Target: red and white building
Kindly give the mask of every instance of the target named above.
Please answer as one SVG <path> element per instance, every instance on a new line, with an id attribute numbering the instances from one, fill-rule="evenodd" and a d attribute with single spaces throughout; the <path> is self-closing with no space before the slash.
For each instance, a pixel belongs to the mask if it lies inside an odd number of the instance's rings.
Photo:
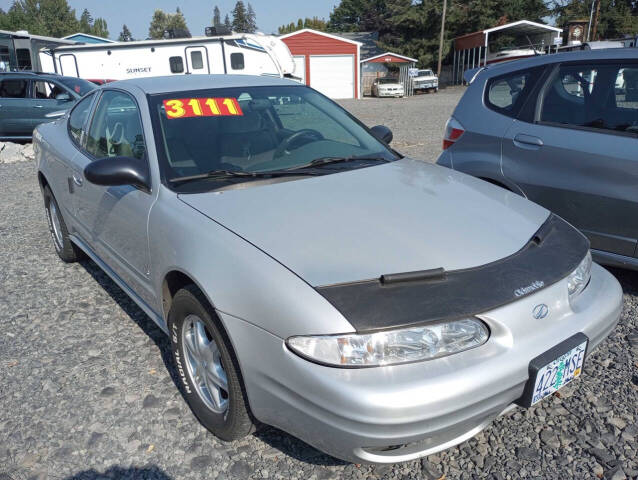
<path id="1" fill-rule="evenodd" d="M 344 99 L 361 98 L 360 73 L 360 57 L 361 43 L 353 40 L 310 29 L 303 29 L 279 37 L 288 47 L 296 63 L 295 76 L 300 77 L 302 82 L 329 97 L 335 99 Z"/>

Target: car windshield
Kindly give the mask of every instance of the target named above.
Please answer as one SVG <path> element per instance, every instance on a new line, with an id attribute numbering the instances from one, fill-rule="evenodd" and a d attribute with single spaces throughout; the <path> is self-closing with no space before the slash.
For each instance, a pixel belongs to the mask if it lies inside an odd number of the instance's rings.
<path id="1" fill-rule="evenodd" d="M 418 73 L 419 76 L 432 76 L 434 75 L 432 70 L 419 70 Z"/>
<path id="2" fill-rule="evenodd" d="M 182 192 L 214 189 L 227 182 L 248 181 L 278 172 L 282 176 L 297 172 L 301 175 L 333 173 L 347 169 L 369 166 L 397 159 L 397 155 L 368 132 L 366 128 L 335 103 L 312 89 L 302 86 L 262 86 L 166 93 L 149 97 L 163 180 L 169 187 Z"/>
<path id="3" fill-rule="evenodd" d="M 397 79 L 391 78 L 382 78 L 377 81 L 381 84 L 393 84 L 398 83 Z"/>
<path id="4" fill-rule="evenodd" d="M 58 80 L 66 86 L 72 90 L 79 96 L 83 96 L 90 91 L 98 87 L 94 84 L 86 80 L 78 78 L 66 77 L 60 77 L 56 79 Z"/>

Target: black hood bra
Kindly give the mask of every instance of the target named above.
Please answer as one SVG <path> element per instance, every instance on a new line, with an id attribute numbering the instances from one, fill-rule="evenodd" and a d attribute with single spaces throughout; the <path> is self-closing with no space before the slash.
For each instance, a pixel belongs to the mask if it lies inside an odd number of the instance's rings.
<path id="1" fill-rule="evenodd" d="M 504 305 L 554 284 L 564 278 L 577 268 L 589 249 L 589 242 L 586 237 L 558 216 L 551 214 L 547 220 L 522 249 L 512 255 L 488 264 L 473 268 L 450 271 L 437 269 L 420 272 L 394 273 L 383 275 L 378 279 L 354 283 L 324 286 L 315 289 L 326 299 L 360 332 L 420 325 L 472 316 Z"/>

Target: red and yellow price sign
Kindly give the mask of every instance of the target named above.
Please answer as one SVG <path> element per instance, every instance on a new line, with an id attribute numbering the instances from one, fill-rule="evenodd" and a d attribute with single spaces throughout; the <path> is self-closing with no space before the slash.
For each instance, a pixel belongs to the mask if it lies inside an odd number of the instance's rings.
<path id="1" fill-rule="evenodd" d="M 207 116 L 239 116 L 244 115 L 236 98 L 188 98 L 186 99 L 169 99 L 163 101 L 167 118 L 170 119 L 187 118 Z"/>

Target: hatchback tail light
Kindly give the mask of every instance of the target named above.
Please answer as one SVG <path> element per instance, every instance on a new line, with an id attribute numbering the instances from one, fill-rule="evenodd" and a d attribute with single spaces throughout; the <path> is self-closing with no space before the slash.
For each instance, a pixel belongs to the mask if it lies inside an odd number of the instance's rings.
<path id="1" fill-rule="evenodd" d="M 457 141 L 462 136 L 465 131 L 463 127 L 454 117 L 450 117 L 446 124 L 445 129 L 443 143 L 443 150 L 447 149 Z"/>

